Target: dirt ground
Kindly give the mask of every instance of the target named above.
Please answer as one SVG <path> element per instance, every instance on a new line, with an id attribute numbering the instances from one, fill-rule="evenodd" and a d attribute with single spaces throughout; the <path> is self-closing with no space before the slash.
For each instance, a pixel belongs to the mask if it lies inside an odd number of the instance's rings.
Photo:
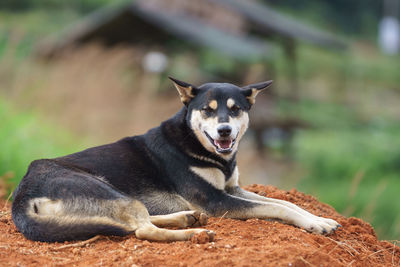
<path id="1" fill-rule="evenodd" d="M 245 188 L 251 191 L 271 197 L 287 200 L 295 203 L 317 215 L 326 216 L 337 220 L 343 227 L 333 234 L 324 236 L 308 233 L 301 229 L 277 222 L 252 219 L 244 221 L 221 218 L 210 218 L 206 228 L 217 232 L 214 242 L 202 244 L 199 239 L 183 242 L 162 243 L 137 240 L 134 235 L 123 237 L 107 237 L 101 236 L 96 239 L 85 243 L 80 242 L 52 243 L 33 242 L 24 238 L 16 229 L 11 219 L 9 203 L 0 202 L 0 266 L 51 266 L 55 265 L 66 266 L 156 266 L 400 266 L 400 249 L 397 245 L 399 241 L 379 241 L 371 225 L 357 218 L 346 218 L 337 213 L 332 207 L 319 202 L 313 197 L 294 190 L 288 191 L 283 191 L 271 186 L 252 185 Z"/>

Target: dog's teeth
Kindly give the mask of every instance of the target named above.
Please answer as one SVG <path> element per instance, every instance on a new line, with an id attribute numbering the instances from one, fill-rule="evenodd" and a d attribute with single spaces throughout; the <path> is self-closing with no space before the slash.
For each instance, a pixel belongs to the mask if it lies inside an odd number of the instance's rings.
<path id="1" fill-rule="evenodd" d="M 221 147 L 217 141 L 215 139 L 214 142 L 215 146 L 217 146 L 218 148 L 222 148 Z"/>

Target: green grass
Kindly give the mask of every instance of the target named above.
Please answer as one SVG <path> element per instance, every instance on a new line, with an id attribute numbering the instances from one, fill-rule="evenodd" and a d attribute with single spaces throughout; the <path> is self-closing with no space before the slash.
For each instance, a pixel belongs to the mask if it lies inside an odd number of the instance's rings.
<path id="1" fill-rule="evenodd" d="M 8 172 L 12 172 L 14 175 L 11 181 L 15 186 L 25 173 L 30 162 L 33 160 L 41 158 L 49 158 L 59 156 L 73 152 L 83 148 L 82 143 L 76 140 L 72 135 L 60 128 L 45 122 L 42 117 L 36 114 L 16 112 L 11 105 L 0 99 L 0 119 L 1 123 L 0 130 L 0 177 Z"/>
<path id="2" fill-rule="evenodd" d="M 296 159 L 302 167 L 306 169 L 307 173 L 300 181 L 297 187 L 301 190 L 316 196 L 322 201 L 330 204 L 345 215 L 361 217 L 372 224 L 376 228 L 379 238 L 392 240 L 400 238 L 400 203 L 397 199 L 400 191 L 400 182 L 399 178 L 400 170 L 400 127 L 398 123 L 387 119 L 373 120 L 365 124 L 358 123 L 355 119 L 354 111 L 339 105 L 308 102 L 299 108 L 299 114 L 306 118 L 314 113 L 314 122 L 317 127 L 313 130 L 301 131 L 296 138 Z"/>

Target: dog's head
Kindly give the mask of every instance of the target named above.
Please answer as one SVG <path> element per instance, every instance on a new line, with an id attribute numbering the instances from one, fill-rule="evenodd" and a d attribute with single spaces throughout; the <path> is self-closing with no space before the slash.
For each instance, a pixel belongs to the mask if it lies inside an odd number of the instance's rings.
<path id="1" fill-rule="evenodd" d="M 256 95 L 262 90 L 266 89 L 273 81 L 268 81 L 250 85 L 241 88 L 232 84 L 226 83 L 207 83 L 197 87 L 170 77 L 178 91 L 182 102 L 187 107 L 188 111 L 186 120 L 189 126 L 205 149 L 224 158 L 230 158 L 237 149 L 239 141 L 247 129 L 249 121 L 248 112 L 255 101 Z"/>

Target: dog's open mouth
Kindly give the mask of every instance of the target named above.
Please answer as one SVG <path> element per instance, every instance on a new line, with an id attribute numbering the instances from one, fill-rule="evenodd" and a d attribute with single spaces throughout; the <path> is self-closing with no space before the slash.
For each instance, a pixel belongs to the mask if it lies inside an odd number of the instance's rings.
<path id="1" fill-rule="evenodd" d="M 225 138 L 215 139 L 211 138 L 209 134 L 206 132 L 204 132 L 205 134 L 216 149 L 217 152 L 220 153 L 226 154 L 231 152 L 236 141 L 236 137 L 235 139 L 229 138 L 231 137 Z"/>

